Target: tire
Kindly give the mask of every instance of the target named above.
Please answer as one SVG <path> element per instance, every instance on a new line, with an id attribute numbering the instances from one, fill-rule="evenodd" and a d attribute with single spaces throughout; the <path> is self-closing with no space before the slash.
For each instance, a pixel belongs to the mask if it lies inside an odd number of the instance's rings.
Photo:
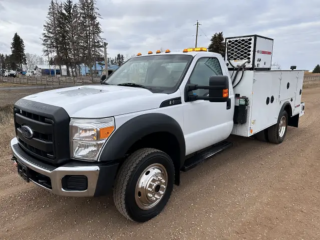
<path id="1" fill-rule="evenodd" d="M 268 128 L 268 136 L 269 142 L 276 144 L 279 144 L 283 142 L 285 138 L 287 132 L 288 124 L 288 114 L 286 111 L 282 111 L 279 116 L 277 124 L 272 126 Z"/>
<path id="2" fill-rule="evenodd" d="M 128 157 L 121 167 L 117 176 L 113 194 L 114 202 L 117 209 L 123 216 L 130 220 L 138 222 L 145 222 L 157 216 L 165 207 L 171 195 L 173 188 L 175 171 L 173 162 L 169 156 L 165 153 L 156 149 L 146 148 L 138 150 Z"/>
<path id="3" fill-rule="evenodd" d="M 254 138 L 259 141 L 266 142 L 268 142 L 268 135 L 267 137 L 268 132 L 266 130 L 262 130 L 264 131 L 258 132 L 258 133 L 254 135 Z"/>

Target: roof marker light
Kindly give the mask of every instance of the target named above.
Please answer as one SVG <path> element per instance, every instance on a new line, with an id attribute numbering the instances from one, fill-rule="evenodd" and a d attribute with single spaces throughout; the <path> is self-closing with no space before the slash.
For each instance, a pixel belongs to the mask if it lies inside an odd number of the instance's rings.
<path id="1" fill-rule="evenodd" d="M 208 51 L 207 50 L 207 48 L 203 47 L 199 47 L 195 48 L 188 48 L 183 50 L 184 53 L 191 52 Z"/>

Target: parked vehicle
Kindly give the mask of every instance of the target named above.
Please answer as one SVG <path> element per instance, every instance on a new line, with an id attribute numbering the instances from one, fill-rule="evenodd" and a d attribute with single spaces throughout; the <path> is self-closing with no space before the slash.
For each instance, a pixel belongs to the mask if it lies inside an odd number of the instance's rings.
<path id="1" fill-rule="evenodd" d="M 8 72 L 8 76 L 11 77 L 17 77 L 17 71 L 11 70 Z"/>
<path id="2" fill-rule="evenodd" d="M 34 76 L 35 74 L 35 72 L 31 70 L 28 70 L 25 72 L 25 76 Z"/>
<path id="3" fill-rule="evenodd" d="M 300 117 L 304 114 L 305 105 L 301 100 L 304 72 L 292 70 L 284 71 L 271 71 L 273 40 L 255 35 L 226 39 L 226 63 L 220 54 L 208 52 L 206 48 L 186 49 L 180 52 L 150 52 L 146 55 L 139 54 L 135 57 L 130 59 L 100 85 L 82 86 L 53 90 L 24 97 L 16 102 L 14 108 L 14 122 L 17 136 L 11 141 L 14 162 L 22 178 L 54 193 L 63 196 L 91 197 L 107 194 L 112 188 L 116 208 L 127 218 L 139 222 L 145 222 L 156 216 L 163 210 L 169 199 L 174 185 L 180 185 L 180 172 L 188 170 L 232 145 L 226 140 L 232 134 L 244 137 L 253 137 L 276 144 L 283 143 L 289 126 L 298 127 Z"/>

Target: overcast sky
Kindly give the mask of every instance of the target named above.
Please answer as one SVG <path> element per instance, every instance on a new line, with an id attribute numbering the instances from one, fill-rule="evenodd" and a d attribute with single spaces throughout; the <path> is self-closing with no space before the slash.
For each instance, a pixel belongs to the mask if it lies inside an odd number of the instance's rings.
<path id="1" fill-rule="evenodd" d="M 101 22 L 104 37 L 109 44 L 108 51 L 113 57 L 117 52 L 129 56 L 139 52 L 146 53 L 150 50 L 155 51 L 160 48 L 180 51 L 184 48 L 194 46 L 196 29 L 194 25 L 198 19 L 201 24 L 199 34 L 198 46 L 207 47 L 211 36 L 216 32 L 222 31 L 226 37 L 255 34 L 266 36 L 275 39 L 273 61 L 279 63 L 283 69 L 287 69 L 292 65 L 297 65 L 298 69 L 309 70 L 313 69 L 316 64 L 320 64 L 320 0 L 254 0 L 226 1 L 204 0 L 97 0 L 97 6 L 102 17 Z M 15 31 L 19 34 L 25 42 L 26 52 L 35 54 L 42 55 L 41 35 L 46 18 L 50 0 L 0 0 L 0 53 L 10 53 L 10 46 Z"/>

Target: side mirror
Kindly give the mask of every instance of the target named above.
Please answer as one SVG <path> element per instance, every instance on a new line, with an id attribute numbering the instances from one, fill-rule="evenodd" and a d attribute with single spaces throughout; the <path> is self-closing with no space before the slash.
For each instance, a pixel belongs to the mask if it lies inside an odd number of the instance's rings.
<path id="1" fill-rule="evenodd" d="M 186 101 L 205 100 L 207 100 L 211 102 L 227 102 L 229 97 L 229 78 L 226 76 L 211 76 L 209 80 L 209 86 L 202 86 L 193 84 L 189 84 L 186 86 L 185 97 Z M 208 96 L 204 96 L 190 95 L 188 92 L 193 91 L 198 89 L 207 89 L 209 90 L 209 94 Z"/>
<path id="2" fill-rule="evenodd" d="M 105 80 L 107 79 L 106 75 L 102 75 L 100 80 L 100 84 L 101 83 Z"/>
<path id="3" fill-rule="evenodd" d="M 210 89 L 209 90 L 209 94 L 210 102 L 227 102 L 229 95 L 229 78 L 226 76 L 212 76 L 214 77 L 210 77 L 209 82 Z"/>

